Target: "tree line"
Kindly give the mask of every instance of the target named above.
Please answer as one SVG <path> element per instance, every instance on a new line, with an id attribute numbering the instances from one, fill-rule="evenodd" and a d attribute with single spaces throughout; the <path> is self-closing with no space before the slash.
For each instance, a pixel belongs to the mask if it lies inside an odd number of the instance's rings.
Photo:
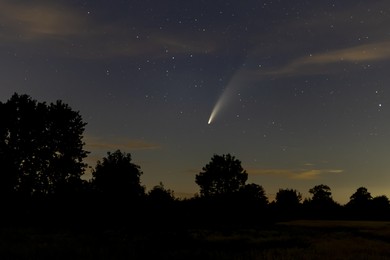
<path id="1" fill-rule="evenodd" d="M 311 218 L 386 219 L 390 219 L 390 201 L 385 195 L 373 197 L 365 187 L 358 188 L 346 205 L 341 205 L 333 200 L 330 187 L 323 184 L 317 185 L 309 190 L 311 197 L 303 200 L 301 193 L 293 189 L 280 189 L 277 193 L 274 201 L 270 202 L 262 186 L 254 183 L 247 183 L 248 175 L 241 165 L 241 161 L 230 154 L 213 155 L 211 159 L 195 177 L 195 182 L 199 187 L 199 194 L 189 199 L 177 199 L 172 190 L 166 188 L 160 183 L 147 192 L 140 180 L 142 174 L 141 167 L 132 162 L 131 154 L 119 150 L 109 153 L 96 164 L 92 171 L 92 179 L 87 181 L 81 178 L 88 166 L 84 161 L 88 154 L 84 149 L 83 135 L 86 124 L 79 113 L 61 101 L 53 103 L 38 102 L 27 95 L 14 94 L 6 103 L 0 102 L 1 123 L 0 128 L 0 205 L 2 223 L 81 223 L 85 222 L 97 225 L 114 225 L 141 222 L 149 225 L 217 225 L 227 226 L 256 224 L 300 218 Z"/>

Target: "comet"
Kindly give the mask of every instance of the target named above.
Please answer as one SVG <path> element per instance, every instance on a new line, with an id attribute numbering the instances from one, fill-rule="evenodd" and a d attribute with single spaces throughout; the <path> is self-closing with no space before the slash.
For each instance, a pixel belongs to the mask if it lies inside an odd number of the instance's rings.
<path id="1" fill-rule="evenodd" d="M 216 116 L 220 111 L 223 106 L 226 102 L 227 98 L 225 97 L 229 96 L 226 94 L 226 90 L 225 90 L 220 97 L 214 107 L 210 115 L 208 122 L 209 126 L 211 124 Z"/>
<path id="2" fill-rule="evenodd" d="M 222 110 L 226 107 L 229 102 L 233 97 L 239 86 L 241 85 L 242 79 L 240 71 L 237 71 L 233 76 L 224 90 L 218 99 L 211 112 L 208 122 L 209 126 L 214 121 L 218 114 L 220 114 Z"/>

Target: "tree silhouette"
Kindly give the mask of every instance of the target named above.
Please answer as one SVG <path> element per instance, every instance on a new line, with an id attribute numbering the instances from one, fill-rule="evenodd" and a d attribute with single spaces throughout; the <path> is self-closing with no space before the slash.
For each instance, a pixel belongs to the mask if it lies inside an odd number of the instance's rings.
<path id="1" fill-rule="evenodd" d="M 61 101 L 57 101 L 56 103 L 51 103 L 48 107 L 48 121 L 50 129 L 47 133 L 46 138 L 51 148 L 52 146 L 51 161 L 49 166 L 46 170 L 46 175 L 51 183 L 56 183 L 55 189 L 59 189 L 63 190 L 68 189 L 74 189 L 78 186 L 82 185 L 83 181 L 81 181 L 80 177 L 84 172 L 85 165 L 82 160 L 87 156 L 87 152 L 82 149 L 84 144 L 82 140 L 85 123 L 83 123 L 81 117 L 78 112 L 72 111 L 69 106 Z"/>
<path id="2" fill-rule="evenodd" d="M 255 207 L 265 207 L 268 203 L 268 199 L 265 192 L 264 188 L 260 185 L 252 183 L 251 184 L 247 184 L 241 187 L 238 193 L 240 198 L 242 202 Z"/>
<path id="3" fill-rule="evenodd" d="M 278 219 L 279 221 L 283 221 L 292 219 L 296 219 L 297 217 L 301 216 L 302 210 L 301 204 L 302 196 L 297 190 L 291 189 L 279 189 L 275 197 L 275 201 L 270 204 L 270 209 L 274 219 Z"/>
<path id="4" fill-rule="evenodd" d="M 160 182 L 159 185 L 154 186 L 148 193 L 147 196 L 148 196 L 148 200 L 154 204 L 165 204 L 173 202 L 175 199 L 174 193 L 172 190 L 168 189 L 165 188 L 162 182 Z"/>
<path id="5" fill-rule="evenodd" d="M 83 122 L 79 112 L 74 111 L 67 105 L 59 101 L 49 105 L 35 101 L 27 95 L 14 94 L 8 101 L 0 106 L 2 119 L 0 130 L 0 162 L 3 163 L 1 177 L 3 181 L 2 188 L 28 196 L 37 195 L 53 194 L 57 190 L 73 183 L 84 173 L 85 165 L 82 160 L 87 156 L 87 152 L 83 150 L 82 136 L 86 123 Z"/>
<path id="6" fill-rule="evenodd" d="M 246 207 L 246 212 L 251 211 L 256 214 L 256 211 L 260 211 L 259 210 L 263 211 L 267 207 L 268 203 L 268 199 L 265 192 L 264 188 L 260 185 L 254 183 L 250 183 L 245 185 L 241 187 L 238 193 L 238 202 L 243 205 L 242 206 Z M 252 216 L 255 217 L 257 216 Z"/>
<path id="7" fill-rule="evenodd" d="M 279 190 L 276 195 L 275 199 L 275 203 L 279 208 L 286 209 L 293 209 L 298 208 L 302 199 L 302 195 L 296 190 L 292 189 L 279 189 Z"/>
<path id="8" fill-rule="evenodd" d="M 318 218 L 333 218 L 337 216 L 340 212 L 340 205 L 333 200 L 331 190 L 329 186 L 321 184 L 313 187 L 308 192 L 312 194 L 312 198 L 304 201 L 303 205 L 306 210 L 306 214 Z"/>
<path id="9" fill-rule="evenodd" d="M 245 170 L 241 167 L 241 162 L 233 156 L 229 154 L 225 155 L 215 155 L 211 158 L 211 162 L 206 165 L 199 174 L 197 174 L 195 179 L 200 188 L 200 195 L 203 197 L 207 197 L 219 195 L 225 195 L 230 193 L 237 192 L 244 186 L 248 176 Z"/>
<path id="10" fill-rule="evenodd" d="M 347 212 L 349 213 L 352 218 L 357 219 L 367 219 L 376 218 L 375 215 L 379 212 L 376 212 L 374 206 L 373 199 L 371 195 L 365 187 L 359 187 L 356 191 L 356 192 L 351 195 L 349 201 L 346 205 Z M 384 198 L 378 198 L 376 202 L 378 206 Z M 384 211 L 381 213 L 385 213 Z"/>
<path id="11" fill-rule="evenodd" d="M 382 219 L 385 220 L 389 220 L 390 214 L 390 202 L 388 197 L 384 195 L 380 195 L 382 196 L 377 196 L 372 199 L 371 204 L 371 209 L 372 215 L 376 218 Z"/>
<path id="12" fill-rule="evenodd" d="M 350 200 L 347 205 L 348 206 L 352 208 L 358 208 L 363 210 L 368 209 L 371 203 L 372 199 L 373 199 L 371 195 L 365 187 L 359 187 L 354 194 L 351 195 Z"/>
<path id="13" fill-rule="evenodd" d="M 11 194 L 14 192 L 18 181 L 18 169 L 17 165 L 14 161 L 13 154 L 13 150 L 9 142 L 10 136 L 10 127 L 9 125 L 11 121 L 11 110 L 9 109 L 9 105 L 0 102 L 0 117 L 2 121 L 0 125 L 0 194 L 2 198 Z"/>
<path id="14" fill-rule="evenodd" d="M 103 157 L 103 161 L 98 161 L 96 166 L 92 174 L 93 175 L 92 182 L 97 191 L 108 197 L 114 197 L 117 199 L 137 199 L 144 195 L 144 187 L 140 183 L 140 177 L 142 173 L 139 166 L 132 163 L 131 155 L 128 153 L 123 153 L 119 150 L 112 153 L 107 151 L 107 157 Z"/>
<path id="15" fill-rule="evenodd" d="M 147 193 L 146 200 L 146 208 L 143 208 L 143 212 L 147 213 L 143 218 L 143 220 L 148 222 L 148 228 L 158 229 L 165 228 L 169 229 L 173 226 L 179 225 L 182 220 L 175 217 L 183 212 L 177 212 L 177 206 L 178 202 L 175 198 L 173 191 L 165 188 L 161 181 L 159 184 L 155 186 Z"/>
<path id="16" fill-rule="evenodd" d="M 315 186 L 309 190 L 309 194 L 310 192 L 312 194 L 311 203 L 316 204 L 320 206 L 324 206 L 331 205 L 334 203 L 330 187 L 326 185 L 321 184 L 316 186 Z"/>
<path id="17" fill-rule="evenodd" d="M 380 195 L 382 196 L 377 196 L 372 199 L 372 204 L 374 209 L 383 210 L 381 209 L 386 209 L 388 210 L 390 206 L 390 201 L 388 197 L 384 195 Z"/>
<path id="18" fill-rule="evenodd" d="M 324 209 L 329 210 L 334 206 L 338 204 L 333 200 L 332 195 L 331 188 L 327 185 L 321 184 L 315 186 L 309 190 L 309 193 L 312 194 L 312 198 L 307 200 L 306 203 L 308 203 L 313 207 L 317 208 L 317 210 L 320 209 Z"/>

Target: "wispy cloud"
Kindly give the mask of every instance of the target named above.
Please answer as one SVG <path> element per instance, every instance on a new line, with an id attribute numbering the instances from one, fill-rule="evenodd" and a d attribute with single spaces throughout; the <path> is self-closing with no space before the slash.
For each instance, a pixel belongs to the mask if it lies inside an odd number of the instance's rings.
<path id="1" fill-rule="evenodd" d="M 210 53 L 216 50 L 216 46 L 217 44 L 212 41 L 189 40 L 184 35 L 177 36 L 161 35 L 158 33 L 151 33 L 151 35 L 141 41 L 133 38 L 128 35 L 123 35 L 117 40 L 115 44 L 106 42 L 100 43 L 100 47 L 103 51 L 101 57 L 95 55 L 93 58 L 120 57 L 133 57 L 137 56 L 148 55 L 154 58 L 165 57 L 171 57 L 174 55 L 187 54 L 185 55 L 194 54 L 205 54 Z M 118 37 L 114 30 L 111 32 L 113 38 Z"/>
<path id="2" fill-rule="evenodd" d="M 306 56 L 298 58 L 287 64 L 287 65 L 277 69 L 264 72 L 263 75 L 278 76 L 289 76 L 311 74 L 320 74 L 330 72 L 324 66 L 337 64 L 338 63 L 349 63 L 372 62 L 390 59 L 390 40 L 381 42 L 366 44 L 335 50 L 319 53 L 310 54 Z"/>
<path id="3" fill-rule="evenodd" d="M 0 24 L 3 28 L 0 32 L 0 38 L 3 42 L 12 43 L 23 43 L 34 44 L 43 48 L 47 51 L 53 50 L 58 55 L 65 54 L 72 57 L 87 59 L 103 59 L 117 57 L 140 57 L 161 58 L 174 55 L 193 53 L 191 54 L 209 53 L 215 51 L 218 45 L 218 38 L 208 35 L 211 37 L 200 37 L 200 35 L 186 33 L 176 34 L 163 33 L 146 28 L 142 29 L 143 25 L 138 25 L 140 31 L 147 31 L 148 35 L 138 35 L 124 27 L 121 23 L 113 21 L 112 22 L 95 20 L 93 14 L 82 13 L 69 5 L 52 2 L 36 2 L 0 0 Z M 48 42 L 52 43 L 53 39 L 57 44 L 46 49 Z M 68 47 L 76 45 L 70 52 Z"/>
<path id="4" fill-rule="evenodd" d="M 341 173 L 344 171 L 340 169 L 249 169 L 247 174 L 254 175 L 258 175 L 271 176 L 283 178 L 302 180 L 311 180 L 320 178 L 323 175 L 330 174 Z"/>
<path id="5" fill-rule="evenodd" d="M 12 38 L 20 40 L 34 40 L 52 37 L 65 37 L 81 33 L 85 25 L 85 21 L 78 12 L 65 6 L 59 6 L 52 4 L 45 4 L 33 2 L 30 3 L 0 0 L 0 20 L 4 28 L 1 37 L 9 40 Z"/>
<path id="6" fill-rule="evenodd" d="M 104 152 L 111 151 L 119 149 L 124 151 L 135 150 L 153 150 L 162 148 L 159 144 L 154 143 L 143 140 L 137 140 L 125 138 L 100 138 L 88 136 L 85 139 L 86 146 L 86 150 L 88 150 L 93 152 L 104 151 Z"/>

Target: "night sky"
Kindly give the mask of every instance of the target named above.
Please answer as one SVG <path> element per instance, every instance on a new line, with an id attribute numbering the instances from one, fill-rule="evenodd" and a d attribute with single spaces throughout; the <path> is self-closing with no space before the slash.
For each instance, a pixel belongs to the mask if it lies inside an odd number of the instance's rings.
<path id="1" fill-rule="evenodd" d="M 178 196 L 191 195 L 199 191 L 194 178 L 210 160 L 213 154 L 231 154 L 241 161 L 249 176 L 249 181 L 262 185 L 271 200 L 279 188 L 295 188 L 307 197 L 310 188 L 318 184 L 325 184 L 331 187 L 334 200 L 345 204 L 358 187 L 365 186 L 373 196 L 390 194 L 390 1 L 363 0 L 321 1 L 295 0 L 256 1 L 184 0 L 103 1 L 49 0 L 0 0 L 0 98 L 3 103 L 15 92 L 29 95 L 36 100 L 50 102 L 60 99 L 81 113 L 87 125 L 85 134 L 86 150 L 91 151 L 88 162 L 91 167 L 108 152 L 118 149 L 132 154 L 133 162 L 141 166 L 143 173 L 140 181 L 149 189 L 161 181 Z M 91 177 L 89 171 L 84 177 Z"/>

